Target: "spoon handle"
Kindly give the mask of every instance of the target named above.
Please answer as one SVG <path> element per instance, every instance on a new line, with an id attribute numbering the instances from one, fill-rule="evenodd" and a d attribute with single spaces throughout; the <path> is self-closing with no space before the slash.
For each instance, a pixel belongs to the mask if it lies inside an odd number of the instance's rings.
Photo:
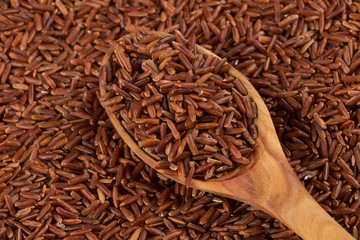
<path id="1" fill-rule="evenodd" d="M 269 148 L 264 147 L 260 158 L 255 164 L 252 169 L 234 178 L 221 182 L 222 193 L 227 192 L 229 196 L 236 199 L 250 204 L 270 214 L 292 229 L 305 240 L 352 240 L 355 239 L 331 217 L 323 209 L 311 196 L 303 186 L 294 173 L 289 165 L 286 165 L 275 156 L 284 156 L 276 152 L 270 152 Z M 286 161 L 285 157 L 282 158 Z"/>
<path id="2" fill-rule="evenodd" d="M 299 235 L 304 239 L 309 240 L 337 240 L 341 239 L 345 240 L 349 239 L 353 240 L 354 238 L 332 218 L 330 217 L 308 193 L 306 190 L 299 189 L 297 192 L 293 191 L 288 195 L 289 199 L 279 206 L 270 206 L 268 210 L 272 212 L 272 214 L 295 231 Z"/>

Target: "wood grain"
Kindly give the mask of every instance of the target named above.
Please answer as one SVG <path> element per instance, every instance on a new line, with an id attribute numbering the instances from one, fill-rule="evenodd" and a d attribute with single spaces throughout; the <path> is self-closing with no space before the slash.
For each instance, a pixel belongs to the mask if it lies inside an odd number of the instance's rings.
<path id="1" fill-rule="evenodd" d="M 266 212 L 275 217 L 293 230 L 305 240 L 345 240 L 354 238 L 323 210 L 319 204 L 313 199 L 295 175 L 283 152 L 274 127 L 271 117 L 265 104 L 256 90 L 251 84 L 246 77 L 234 68 L 230 69 L 229 74 L 239 79 L 248 91 L 248 94 L 257 105 L 257 117 L 254 122 L 258 129 L 259 136 L 254 147 L 255 164 L 244 169 L 238 169 L 226 176 L 222 178 L 206 181 L 193 179 L 191 183 L 191 187 L 224 196 L 250 204 Z M 115 115 L 109 108 L 104 107 L 112 123 L 117 131 L 133 152 L 137 155 L 145 162 L 153 168 L 158 163 L 142 150 L 125 130 Z M 169 178 L 182 184 L 185 184 L 185 178 L 177 175 L 169 175 L 161 173 Z M 217 56 L 200 46 L 197 46 L 198 51 L 206 55 Z M 105 82 L 100 82 L 100 93 L 102 97 L 105 93 Z M 158 34 L 163 36 L 169 34 L 156 32 Z M 102 64 L 106 64 L 110 58 L 107 58 Z M 101 81 L 105 81 L 104 77 L 100 76 Z M 102 75 L 105 71 L 100 71 Z"/>

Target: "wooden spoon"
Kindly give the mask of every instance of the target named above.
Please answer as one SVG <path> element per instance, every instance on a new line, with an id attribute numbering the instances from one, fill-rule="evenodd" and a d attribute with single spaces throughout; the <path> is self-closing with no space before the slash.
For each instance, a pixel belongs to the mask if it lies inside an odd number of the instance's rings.
<path id="1" fill-rule="evenodd" d="M 193 179 L 190 187 L 223 196 L 247 203 L 260 209 L 276 218 L 293 230 L 305 240 L 338 240 L 355 239 L 345 230 L 331 217 L 322 208 L 311 196 L 307 191 L 294 173 L 285 156 L 279 141 L 271 118 L 267 107 L 258 93 L 245 76 L 234 68 L 232 66 L 228 74 L 239 79 L 247 90 L 248 94 L 257 105 L 258 112 L 255 121 L 258 131 L 258 137 L 254 146 L 254 155 L 255 159 L 254 164 L 246 169 L 241 168 L 237 169 L 229 175 L 221 178 L 208 181 Z M 119 120 L 109 108 L 105 106 L 105 109 L 113 125 L 121 137 L 134 153 L 140 157 L 143 161 L 163 175 L 181 184 L 185 184 L 185 177 L 166 174 L 162 170 L 156 169 L 157 162 L 141 149 L 128 133 L 124 129 Z M 100 95 L 103 96 L 106 92 L 105 88 L 106 82 L 106 72 L 102 66 L 100 77 Z M 205 55 L 212 55 L 218 57 L 210 51 L 198 45 L 197 46 L 197 51 Z M 108 62 L 112 53 L 110 51 L 104 59 L 103 66 Z M 169 34 L 158 32 L 151 32 L 164 36 Z"/>

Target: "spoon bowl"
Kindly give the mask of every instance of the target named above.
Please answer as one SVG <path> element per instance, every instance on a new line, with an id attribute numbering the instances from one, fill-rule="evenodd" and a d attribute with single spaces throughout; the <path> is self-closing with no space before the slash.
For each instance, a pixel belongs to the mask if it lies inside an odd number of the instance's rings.
<path id="1" fill-rule="evenodd" d="M 248 96 L 256 103 L 257 109 L 257 113 L 254 122 L 258 131 L 258 136 L 256 140 L 256 144 L 251 147 L 255 150 L 251 156 L 253 159 L 249 165 L 239 167 L 221 178 L 206 180 L 192 179 L 190 187 L 244 202 L 260 209 L 276 218 L 286 225 L 304 239 L 309 240 L 338 240 L 355 239 L 345 230 L 331 217 L 322 208 L 311 196 L 307 191 L 294 173 L 285 156 L 278 138 L 269 112 L 261 97 L 245 76 L 233 67 L 231 67 L 228 74 L 239 79 L 248 92 Z M 109 107 L 103 106 L 114 127 L 124 141 L 136 155 L 151 167 L 165 176 L 179 183 L 186 185 L 186 177 L 170 174 L 164 170 L 156 168 L 158 162 L 140 148 L 134 140 L 126 131 L 119 120 Z M 105 57 L 100 70 L 100 96 L 104 96 L 106 92 L 106 65 L 109 64 L 112 52 L 109 52 Z M 205 56 L 210 55 L 220 58 L 210 51 L 196 44 L 197 51 Z M 163 36 L 167 36 L 170 34 L 159 32 L 150 32 Z"/>

